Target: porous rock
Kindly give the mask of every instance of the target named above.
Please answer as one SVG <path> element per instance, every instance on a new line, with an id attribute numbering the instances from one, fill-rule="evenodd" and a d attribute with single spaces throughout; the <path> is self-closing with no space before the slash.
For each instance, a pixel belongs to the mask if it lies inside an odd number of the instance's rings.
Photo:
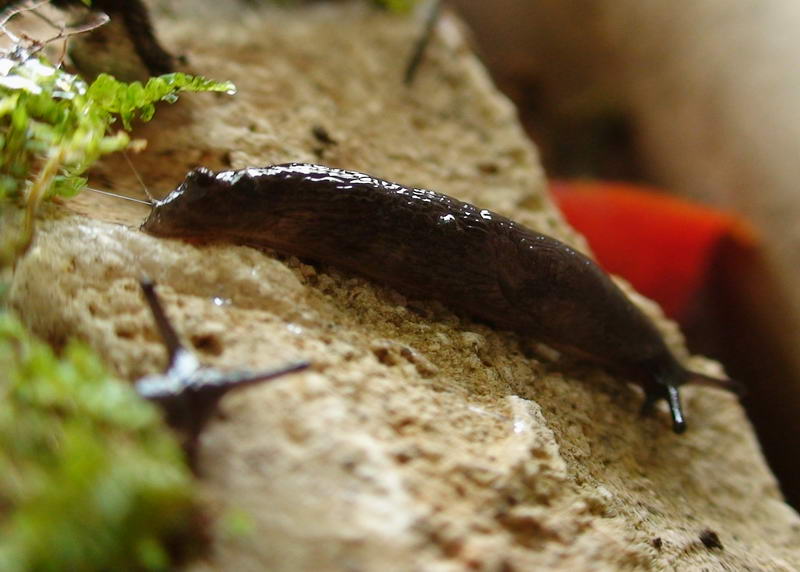
<path id="1" fill-rule="evenodd" d="M 743 412 L 733 396 L 708 388 L 686 388 L 684 401 L 691 425 L 685 436 L 672 434 L 666 412 L 640 418 L 641 392 L 591 366 L 574 362 L 510 333 L 495 330 L 430 301 L 416 300 L 331 267 L 235 245 L 194 245 L 146 236 L 134 226 L 145 212 L 85 194 L 77 201 L 48 213 L 32 249 L 16 268 L 11 303 L 35 331 L 56 343 L 76 335 L 98 349 L 120 376 L 132 379 L 164 367 L 165 354 L 135 281 L 142 273 L 154 278 L 175 326 L 207 363 L 230 368 L 263 368 L 305 357 L 313 362 L 312 370 L 228 394 L 201 440 L 199 464 L 202 486 L 216 520 L 209 554 L 191 566 L 196 570 L 531 570 L 794 569 L 800 565 L 800 518 L 783 503 Z M 414 88 L 401 85 L 403 61 L 420 26 L 413 18 L 388 15 L 360 4 L 336 3 L 287 10 L 269 9 L 218 16 L 214 26 L 188 15 L 161 30 L 165 45 L 188 55 L 192 70 L 236 82 L 238 96 L 190 95 L 139 131 L 150 147 L 132 160 L 151 189 L 165 193 L 194 165 L 235 168 L 294 160 L 321 162 L 437 190 L 498 211 L 580 247 L 586 246 L 551 206 L 534 149 L 521 132 L 513 109 L 496 91 L 470 50 L 455 17 L 444 18 Z M 118 190 L 135 189 L 134 177 L 122 159 L 110 158 L 94 173 L 95 185 Z M 679 333 L 651 303 L 636 297 L 667 335 L 674 350 L 685 357 Z M 709 550 L 699 538 L 706 529 L 714 531 L 724 549 Z M 694 357 L 698 367 L 717 372 L 720 366 Z M 313 135 L 322 126 L 334 143 Z M 234 518 L 247 526 L 226 526 Z"/>

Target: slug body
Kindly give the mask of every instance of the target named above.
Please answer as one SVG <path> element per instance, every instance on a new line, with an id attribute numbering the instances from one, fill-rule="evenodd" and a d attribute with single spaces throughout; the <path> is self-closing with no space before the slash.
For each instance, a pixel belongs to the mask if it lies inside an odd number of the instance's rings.
<path id="1" fill-rule="evenodd" d="M 141 228 L 156 236 L 228 241 L 259 246 L 334 265 L 391 286 L 410 296 L 435 299 L 503 329 L 508 329 L 600 363 L 642 385 L 647 394 L 646 407 L 662 397 L 669 402 L 676 433 L 685 429 L 677 387 L 691 379 L 704 377 L 686 370 L 675 358 L 652 323 L 593 261 L 560 241 L 534 231 L 498 214 L 429 190 L 409 188 L 360 173 L 307 164 L 290 164 L 215 173 L 203 168 L 192 171 L 178 188 L 156 204 Z M 725 386 L 726 380 L 704 380 Z"/>

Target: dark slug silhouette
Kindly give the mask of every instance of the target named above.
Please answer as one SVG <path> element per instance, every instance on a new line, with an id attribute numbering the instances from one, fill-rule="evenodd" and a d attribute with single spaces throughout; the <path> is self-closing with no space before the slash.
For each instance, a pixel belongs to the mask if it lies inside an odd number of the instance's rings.
<path id="1" fill-rule="evenodd" d="M 167 316 L 155 289 L 155 284 L 147 277 L 140 278 L 140 286 L 168 353 L 168 364 L 164 372 L 143 377 L 136 381 L 136 390 L 140 396 L 153 402 L 160 406 L 168 424 L 181 434 L 182 445 L 192 470 L 197 470 L 197 454 L 200 434 L 214 412 L 220 399 L 231 390 L 251 384 L 264 382 L 308 368 L 310 364 L 305 361 L 294 362 L 277 369 L 258 371 L 238 371 L 226 372 L 202 365 L 196 356 L 184 346 Z"/>
<path id="2" fill-rule="evenodd" d="M 668 401 L 675 433 L 686 429 L 678 388 L 687 381 L 736 390 L 739 385 L 729 380 L 711 378 L 685 369 L 669 350 L 654 325 L 592 260 L 565 244 L 497 214 L 429 190 L 409 188 L 361 173 L 308 164 L 288 164 L 215 173 L 201 167 L 189 173 L 182 184 L 161 201 L 156 201 L 141 228 L 154 236 L 226 241 L 264 247 L 337 266 L 391 286 L 408 295 L 438 300 L 503 329 L 508 329 L 591 360 L 641 385 L 646 392 L 645 409 L 661 398 Z"/>

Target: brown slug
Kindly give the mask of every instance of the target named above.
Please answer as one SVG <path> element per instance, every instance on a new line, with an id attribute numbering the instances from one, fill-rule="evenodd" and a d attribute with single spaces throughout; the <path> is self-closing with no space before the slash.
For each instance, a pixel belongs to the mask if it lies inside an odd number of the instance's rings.
<path id="1" fill-rule="evenodd" d="M 592 260 L 565 244 L 495 213 L 429 190 L 409 188 L 362 173 L 309 164 L 286 164 L 267 167 L 213 172 L 201 167 L 189 173 L 181 185 L 160 201 L 156 201 L 141 228 L 155 236 L 227 241 L 269 248 L 308 259 L 331 264 L 388 285 L 410 296 L 435 299 L 502 329 L 511 330 L 591 360 L 641 385 L 646 392 L 645 409 L 661 398 L 668 401 L 675 433 L 686 429 L 678 387 L 690 381 L 736 390 L 737 385 L 729 380 L 718 380 L 687 370 L 676 359 L 653 324 Z"/>

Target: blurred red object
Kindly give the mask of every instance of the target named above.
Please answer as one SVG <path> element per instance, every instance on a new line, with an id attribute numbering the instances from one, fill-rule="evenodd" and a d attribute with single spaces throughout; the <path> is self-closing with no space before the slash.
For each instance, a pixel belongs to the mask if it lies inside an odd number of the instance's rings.
<path id="1" fill-rule="evenodd" d="M 687 319 L 700 295 L 710 282 L 715 266 L 727 263 L 722 259 L 727 245 L 750 249 L 756 248 L 757 240 L 754 231 L 744 220 L 733 215 L 668 195 L 656 189 L 622 183 L 579 181 L 552 181 L 551 192 L 570 224 L 585 236 L 599 264 L 607 271 L 625 278 L 641 293 L 659 303 L 667 315 L 680 321 Z"/>

